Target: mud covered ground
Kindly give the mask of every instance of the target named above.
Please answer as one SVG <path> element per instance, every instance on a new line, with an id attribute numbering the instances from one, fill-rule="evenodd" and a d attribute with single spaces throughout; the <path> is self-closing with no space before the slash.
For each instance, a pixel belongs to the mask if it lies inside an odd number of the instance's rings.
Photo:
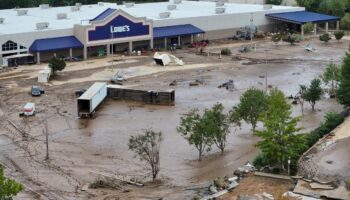
<path id="1" fill-rule="evenodd" d="M 197 151 L 184 140 L 176 130 L 181 115 L 193 108 L 203 109 L 211 107 L 217 102 L 223 103 L 227 111 L 238 103 L 240 94 L 250 87 L 265 88 L 264 81 L 261 77 L 267 73 L 268 84 L 284 91 L 287 96 L 296 94 L 300 84 L 308 84 L 310 80 L 320 75 L 327 64 L 332 61 L 339 63 L 348 47 L 348 42 L 321 44 L 317 39 L 293 46 L 283 43 L 276 45 L 268 41 L 257 41 L 257 50 L 242 54 L 237 54 L 240 44 L 222 41 L 225 47 L 230 47 L 234 53 L 233 57 L 225 57 L 196 55 L 193 49 L 179 50 L 174 54 L 184 60 L 185 66 L 162 67 L 153 65 L 151 57 L 116 57 L 114 71 L 111 67 L 111 58 L 98 59 L 77 63 L 70 63 L 64 71 L 59 73 L 49 85 L 43 85 L 47 94 L 37 98 L 31 97 L 28 93 L 31 85 L 36 84 L 36 73 L 43 66 L 24 66 L 14 70 L 0 73 L 0 115 L 0 159 L 7 168 L 6 173 L 24 184 L 27 189 L 19 195 L 19 199 L 152 199 L 164 197 L 171 199 L 188 199 L 196 192 L 194 188 L 202 186 L 218 176 L 231 175 L 234 169 L 253 159 L 259 152 L 254 146 L 258 138 L 253 136 L 248 125 L 244 124 L 241 128 L 231 126 L 231 133 L 228 138 L 227 149 L 222 156 L 216 147 L 210 152 L 206 153 L 202 162 L 197 162 Z M 152 106 L 134 102 L 126 102 L 107 99 L 99 108 L 95 119 L 85 120 L 77 119 L 75 91 L 82 88 L 87 88 L 95 81 L 107 81 L 118 70 L 122 69 L 128 78 L 126 85 L 131 87 L 149 89 L 168 89 L 170 81 L 177 80 L 175 106 Z M 144 163 L 140 162 L 128 149 L 127 144 L 129 137 L 140 133 L 148 127 L 156 131 L 162 131 L 164 140 L 161 146 L 161 171 L 158 183 L 150 183 Z M 94 181 L 97 173 L 112 173 L 118 177 L 127 179 L 136 177 L 147 182 L 145 187 L 141 188 L 125 185 L 123 190 L 86 190 L 86 185 Z M 326 97 L 316 104 L 316 111 L 312 111 L 310 106 L 306 105 L 305 116 L 299 124 L 306 132 L 318 126 L 326 111 L 340 111 L 341 107 L 334 101 Z M 26 102 L 36 102 L 38 112 L 35 117 L 19 118 L 17 113 Z M 47 107 L 50 161 L 45 161 L 45 111 Z M 233 92 L 216 87 L 230 79 L 234 79 L 236 88 Z M 21 135 L 7 120 L 14 122 L 30 136 L 24 141 Z M 316 52 L 306 52 L 303 46 L 311 42 L 316 48 Z M 196 87 L 190 87 L 189 82 L 199 79 L 205 83 Z M 293 115 L 300 116 L 300 106 L 293 106 Z M 211 44 L 211 52 L 221 48 L 220 44 Z"/>

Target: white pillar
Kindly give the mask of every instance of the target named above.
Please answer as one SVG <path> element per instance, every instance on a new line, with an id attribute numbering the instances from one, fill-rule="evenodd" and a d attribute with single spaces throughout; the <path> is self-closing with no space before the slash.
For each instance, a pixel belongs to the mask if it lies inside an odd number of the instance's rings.
<path id="1" fill-rule="evenodd" d="M 73 51 L 71 47 L 69 50 L 69 55 L 71 61 L 73 56 Z"/>
<path id="2" fill-rule="evenodd" d="M 328 33 L 328 22 L 326 22 L 325 25 L 325 32 Z"/>
<path id="3" fill-rule="evenodd" d="M 301 28 L 301 35 L 304 36 L 304 25 L 302 23 Z"/>
<path id="4" fill-rule="evenodd" d="M 109 56 L 110 54 L 110 44 L 107 44 L 106 47 L 106 55 Z"/>
<path id="5" fill-rule="evenodd" d="M 133 42 L 131 41 L 129 41 L 129 54 L 131 54 L 133 50 Z"/>
<path id="6" fill-rule="evenodd" d="M 166 51 L 167 49 L 167 38 L 164 38 L 164 47 Z"/>
<path id="7" fill-rule="evenodd" d="M 317 24 L 315 22 L 314 27 L 314 36 L 318 35 L 317 34 Z"/>
<path id="8" fill-rule="evenodd" d="M 340 21 L 337 21 L 336 24 L 336 30 L 338 31 L 340 28 Z"/>
<path id="9" fill-rule="evenodd" d="M 83 57 L 85 61 L 87 58 L 87 46 L 84 46 L 83 51 Z"/>
<path id="10" fill-rule="evenodd" d="M 191 44 L 194 43 L 194 35 L 192 33 L 191 38 Z"/>
<path id="11" fill-rule="evenodd" d="M 181 46 L 181 36 L 178 36 L 178 46 Z"/>
<path id="12" fill-rule="evenodd" d="M 57 55 L 55 51 L 53 55 L 55 57 L 57 57 Z"/>
<path id="13" fill-rule="evenodd" d="M 154 47 L 154 42 L 153 38 L 151 38 L 150 43 L 150 48 L 153 49 Z"/>
<path id="14" fill-rule="evenodd" d="M 20 44 L 17 44 L 17 54 L 20 54 Z"/>
<path id="15" fill-rule="evenodd" d="M 37 64 L 40 64 L 40 52 L 37 52 Z"/>

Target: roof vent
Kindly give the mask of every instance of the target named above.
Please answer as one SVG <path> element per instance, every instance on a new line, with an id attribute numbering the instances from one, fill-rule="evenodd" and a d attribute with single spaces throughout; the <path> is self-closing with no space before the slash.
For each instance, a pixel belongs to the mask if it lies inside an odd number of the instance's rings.
<path id="1" fill-rule="evenodd" d="M 159 17 L 162 18 L 169 18 L 171 13 L 169 12 L 161 12 L 160 14 L 159 12 Z"/>
<path id="2" fill-rule="evenodd" d="M 104 2 L 98 2 L 98 6 L 104 6 Z"/>
<path id="3" fill-rule="evenodd" d="M 80 11 L 80 7 L 78 6 L 72 6 L 71 9 L 72 12 L 75 12 Z"/>
<path id="4" fill-rule="evenodd" d="M 46 9 L 50 8 L 50 5 L 48 4 L 41 4 L 38 6 L 42 9 Z"/>
<path id="5" fill-rule="evenodd" d="M 225 13 L 226 8 L 221 7 L 217 7 L 215 10 L 216 15 L 217 14 L 221 14 Z"/>
<path id="6" fill-rule="evenodd" d="M 6 18 L 0 18 L 0 24 L 3 24 L 5 19 Z"/>
<path id="7" fill-rule="evenodd" d="M 264 6 L 263 4 L 263 8 L 266 10 L 272 9 L 273 5 L 269 4 L 265 4 Z"/>
<path id="8" fill-rule="evenodd" d="M 178 4 L 182 3 L 182 0 L 174 0 L 174 4 Z"/>
<path id="9" fill-rule="evenodd" d="M 29 10 L 17 10 L 17 15 L 20 16 L 27 15 L 28 11 Z"/>
<path id="10" fill-rule="evenodd" d="M 135 3 L 133 2 L 128 2 L 124 4 L 127 8 L 134 7 Z"/>
<path id="11" fill-rule="evenodd" d="M 49 23 L 47 22 L 39 22 L 41 23 L 37 23 L 36 26 L 37 30 L 41 30 L 46 29 L 49 27 Z"/>
<path id="12" fill-rule="evenodd" d="M 176 9 L 176 5 L 172 4 L 174 5 L 168 5 L 167 8 L 169 10 L 175 10 Z"/>
<path id="13" fill-rule="evenodd" d="M 82 3 L 75 3 L 75 6 L 80 7 L 82 6 Z"/>
<path id="14" fill-rule="evenodd" d="M 59 13 L 56 15 L 58 20 L 65 19 L 67 19 L 67 14 L 65 13 Z"/>
<path id="15" fill-rule="evenodd" d="M 219 7 L 220 7 L 224 6 L 225 2 L 221 1 L 217 1 L 219 2 L 216 2 L 216 6 Z"/>

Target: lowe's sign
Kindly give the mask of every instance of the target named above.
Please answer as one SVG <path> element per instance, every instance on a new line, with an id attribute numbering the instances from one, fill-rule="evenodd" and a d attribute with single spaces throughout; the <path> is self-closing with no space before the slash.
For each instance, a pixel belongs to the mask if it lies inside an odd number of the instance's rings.
<path id="1" fill-rule="evenodd" d="M 88 40 L 91 41 L 107 40 L 113 38 L 117 39 L 119 38 L 123 38 L 141 36 L 148 36 L 150 33 L 150 25 L 148 24 L 144 25 L 141 21 L 136 23 L 125 17 L 121 15 L 118 15 L 118 16 L 114 18 L 107 23 L 101 26 L 97 25 L 96 26 L 94 30 L 89 30 L 88 33 Z"/>

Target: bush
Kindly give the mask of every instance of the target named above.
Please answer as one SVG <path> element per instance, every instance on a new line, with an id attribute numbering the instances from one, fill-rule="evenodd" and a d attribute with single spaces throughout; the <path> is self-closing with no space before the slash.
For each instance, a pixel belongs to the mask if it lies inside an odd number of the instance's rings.
<path id="1" fill-rule="evenodd" d="M 308 23 L 304 24 L 304 33 L 307 34 L 311 33 L 313 30 L 313 24 L 311 23 Z"/>
<path id="2" fill-rule="evenodd" d="M 280 5 L 281 5 L 282 1 L 283 0 L 267 0 L 266 3 L 267 4 Z"/>
<path id="3" fill-rule="evenodd" d="M 295 45 L 293 44 L 303 41 L 304 37 L 299 34 L 286 34 L 288 35 L 284 35 L 282 39 L 282 40 L 291 44 L 291 45 Z"/>
<path id="4" fill-rule="evenodd" d="M 338 31 L 334 33 L 334 35 L 337 41 L 341 40 L 345 34 L 345 32 L 343 31 Z"/>
<path id="5" fill-rule="evenodd" d="M 319 36 L 319 40 L 326 43 L 330 40 L 331 40 L 331 38 L 329 34 L 330 33 L 324 33 L 324 34 Z"/>
<path id="6" fill-rule="evenodd" d="M 49 62 L 48 66 L 52 69 L 53 74 L 54 74 L 58 71 L 62 71 L 66 66 L 66 64 L 64 60 L 59 59 L 55 57 L 54 57 L 50 59 Z"/>
<path id="7" fill-rule="evenodd" d="M 221 54 L 224 55 L 231 55 L 232 53 L 230 49 L 229 48 L 225 48 L 221 50 Z"/>
<path id="8" fill-rule="evenodd" d="M 267 165 L 267 162 L 264 157 L 262 153 L 261 153 L 255 157 L 253 161 L 253 164 L 255 168 L 259 170 L 263 167 Z"/>
<path id="9" fill-rule="evenodd" d="M 345 181 L 347 189 L 350 190 L 350 178 L 349 178 Z"/>

